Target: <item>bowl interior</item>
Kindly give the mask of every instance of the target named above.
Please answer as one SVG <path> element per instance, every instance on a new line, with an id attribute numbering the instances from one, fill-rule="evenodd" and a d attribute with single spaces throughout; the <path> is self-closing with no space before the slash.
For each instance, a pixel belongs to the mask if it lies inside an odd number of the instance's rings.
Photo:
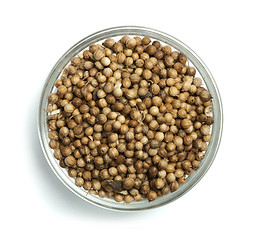
<path id="1" fill-rule="evenodd" d="M 44 153 L 49 164 L 52 169 L 61 181 L 72 191 L 81 198 L 101 207 L 117 210 L 130 211 L 146 209 L 157 207 L 168 203 L 180 197 L 188 191 L 200 180 L 210 167 L 216 155 L 220 142 L 222 130 L 222 108 L 220 96 L 215 82 L 211 74 L 206 66 L 203 62 L 190 48 L 180 41 L 168 34 L 149 28 L 128 26 L 126 27 L 119 27 L 107 29 L 93 34 L 83 39 L 68 50 L 59 60 L 55 65 L 48 76 L 43 89 L 39 107 L 38 128 L 40 140 Z M 68 176 L 67 170 L 60 167 L 58 162 L 60 162 L 53 157 L 53 150 L 49 147 L 48 132 L 48 128 L 46 122 L 47 113 L 43 109 L 47 109 L 48 101 L 48 95 L 56 90 L 54 84 L 60 75 L 63 69 L 73 57 L 92 44 L 96 43 L 100 43 L 107 38 L 113 38 L 120 39 L 123 35 L 140 36 L 148 36 L 153 40 L 158 40 L 164 44 L 168 44 L 178 51 L 185 54 L 188 58 L 190 66 L 194 66 L 197 71 L 197 76 L 202 78 L 206 87 L 213 97 L 214 123 L 211 131 L 212 137 L 205 155 L 205 157 L 201 163 L 199 169 L 186 179 L 186 183 L 180 186 L 177 191 L 168 194 L 158 198 L 154 202 L 149 202 L 144 199 L 139 202 L 134 202 L 126 204 L 116 202 L 112 199 L 106 198 L 101 198 L 97 196 L 89 194 L 82 188 L 77 187 L 74 180 Z"/>

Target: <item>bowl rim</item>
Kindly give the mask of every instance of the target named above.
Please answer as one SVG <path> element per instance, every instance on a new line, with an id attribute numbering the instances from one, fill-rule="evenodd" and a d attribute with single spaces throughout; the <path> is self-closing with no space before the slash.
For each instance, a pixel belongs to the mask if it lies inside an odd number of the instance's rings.
<path id="1" fill-rule="evenodd" d="M 223 112 L 222 103 L 219 91 L 215 81 L 210 71 L 200 57 L 188 46 L 176 38 L 164 32 L 151 28 L 139 26 L 118 26 L 98 31 L 84 38 L 68 49 L 56 63 L 48 75 L 43 88 L 40 99 L 38 112 L 37 125 L 38 132 L 41 146 L 47 161 L 52 170 L 62 183 L 75 194 L 84 200 L 100 207 L 113 210 L 122 211 L 135 211 L 155 208 L 161 206 L 163 206 L 179 198 L 190 190 L 199 182 L 209 169 L 215 158 L 220 144 L 223 128 Z M 76 186 L 73 179 L 68 176 L 66 169 L 62 169 L 59 165 L 58 161 L 54 157 L 48 143 L 48 129 L 46 123 L 46 118 L 47 114 L 44 110 L 47 105 L 48 95 L 53 87 L 55 81 L 60 74 L 62 70 L 70 60 L 74 56 L 93 43 L 98 42 L 107 38 L 112 37 L 123 36 L 123 35 L 146 36 L 168 44 L 187 56 L 190 62 L 196 67 L 212 96 L 214 112 L 214 122 L 212 130 L 212 138 L 209 144 L 204 158 L 199 169 L 189 177 L 187 182 L 179 187 L 177 191 L 158 198 L 152 202 L 145 201 L 127 204 L 118 203 L 113 200 L 103 199 L 90 194 L 86 194 L 85 190 Z"/>

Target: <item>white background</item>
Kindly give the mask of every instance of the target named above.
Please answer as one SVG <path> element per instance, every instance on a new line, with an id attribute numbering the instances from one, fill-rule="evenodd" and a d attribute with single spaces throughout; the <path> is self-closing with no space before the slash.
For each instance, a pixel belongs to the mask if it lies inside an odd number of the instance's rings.
<path id="1" fill-rule="evenodd" d="M 0 12 L 0 44 L 1 134 L 1 153 L 0 158 L 1 168 L 0 229 L 1 239 L 137 239 L 232 239 L 256 239 L 255 228 L 256 203 L 255 190 L 256 158 L 255 154 L 256 142 L 255 102 L 256 94 L 256 65 L 255 61 L 256 47 L 256 19 L 254 1 L 247 0 L 239 1 L 234 0 L 210 1 L 189 0 L 177 1 L 70 1 L 1 1 Z M 202 180 L 189 192 L 181 198 L 166 206 L 149 211 L 126 213 L 105 210 L 83 201 L 68 190 L 55 176 L 44 158 L 38 139 L 36 122 L 39 99 L 46 76 L 60 56 L 76 42 L 90 34 L 102 29 L 122 25 L 138 25 L 155 28 L 175 36 L 191 47 L 206 63 L 216 80 L 222 97 L 224 109 L 224 132 L 220 148 L 212 167 Z"/>

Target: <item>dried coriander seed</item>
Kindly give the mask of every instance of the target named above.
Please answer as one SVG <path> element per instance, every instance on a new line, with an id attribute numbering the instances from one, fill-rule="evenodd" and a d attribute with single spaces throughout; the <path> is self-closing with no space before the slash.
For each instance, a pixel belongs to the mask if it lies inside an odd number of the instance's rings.
<path id="1" fill-rule="evenodd" d="M 49 145 L 61 167 L 67 168 L 69 177 L 75 178 L 76 187 L 83 187 L 88 193 L 97 195 L 102 198 L 109 197 L 118 202 L 130 203 L 134 201 L 140 201 L 145 197 L 150 202 L 166 194 L 170 194 L 178 189 L 180 184 L 185 184 L 186 178 L 199 168 L 211 139 L 211 126 L 213 122 L 212 95 L 204 88 L 202 79 L 198 77 L 194 67 L 190 66 L 186 55 L 173 50 L 171 46 L 163 45 L 158 41 L 153 41 L 148 37 L 134 37 L 124 36 L 118 41 L 110 38 L 105 40 L 102 44 L 92 44 L 80 54 L 72 58 L 69 65 L 63 69 L 62 75 L 55 83 L 56 90 L 48 96 L 48 110 L 47 125 L 49 129 Z"/>

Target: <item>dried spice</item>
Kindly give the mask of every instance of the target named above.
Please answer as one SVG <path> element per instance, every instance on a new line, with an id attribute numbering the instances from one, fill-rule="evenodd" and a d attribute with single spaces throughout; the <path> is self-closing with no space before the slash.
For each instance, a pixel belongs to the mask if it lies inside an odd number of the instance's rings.
<path id="1" fill-rule="evenodd" d="M 146 197 L 150 203 L 159 197 L 177 190 L 181 184 L 186 183 L 186 178 L 199 168 L 207 149 L 207 144 L 211 139 L 211 126 L 214 122 L 213 116 L 212 96 L 203 85 L 203 80 L 196 75 L 196 69 L 189 65 L 187 57 L 167 45 L 163 46 L 159 41 L 153 41 L 148 37 L 134 37 L 124 36 L 118 41 L 109 38 L 101 44 L 93 44 L 79 55 L 72 58 L 69 65 L 63 69 L 61 76 L 55 83 L 56 90 L 48 96 L 47 122 L 49 130 L 49 146 L 54 150 L 54 157 L 58 160 L 61 167 L 66 168 L 70 177 L 75 179 L 76 187 L 83 187 L 88 193 L 97 195 L 102 198 L 109 197 L 119 202 L 129 203 L 133 201 L 140 201 Z"/>

